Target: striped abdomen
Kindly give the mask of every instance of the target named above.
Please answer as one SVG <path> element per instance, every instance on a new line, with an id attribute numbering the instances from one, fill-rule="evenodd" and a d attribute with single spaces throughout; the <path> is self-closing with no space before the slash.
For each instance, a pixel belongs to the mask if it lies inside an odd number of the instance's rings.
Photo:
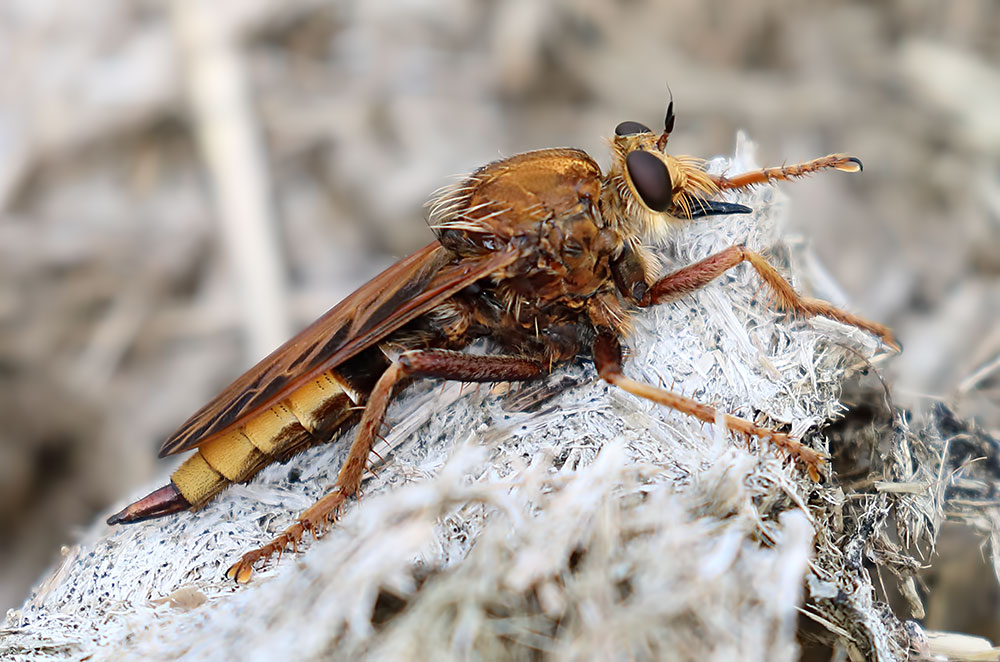
<path id="1" fill-rule="evenodd" d="M 204 443 L 172 474 L 170 483 L 108 518 L 110 524 L 138 522 L 186 509 L 199 509 L 230 484 L 247 481 L 263 468 L 276 461 L 284 461 L 311 446 L 329 441 L 340 431 L 356 421 L 371 388 L 389 363 L 375 347 L 312 379 L 280 402 L 225 430 Z"/>

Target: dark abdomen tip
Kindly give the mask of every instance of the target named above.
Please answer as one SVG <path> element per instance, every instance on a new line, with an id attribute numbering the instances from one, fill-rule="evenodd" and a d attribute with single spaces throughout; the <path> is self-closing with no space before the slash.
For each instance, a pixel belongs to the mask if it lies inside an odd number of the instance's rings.
<path id="1" fill-rule="evenodd" d="M 153 492 L 106 519 L 109 525 L 128 524 L 139 522 L 164 516 L 188 509 L 190 505 L 171 481 L 169 484 Z"/>

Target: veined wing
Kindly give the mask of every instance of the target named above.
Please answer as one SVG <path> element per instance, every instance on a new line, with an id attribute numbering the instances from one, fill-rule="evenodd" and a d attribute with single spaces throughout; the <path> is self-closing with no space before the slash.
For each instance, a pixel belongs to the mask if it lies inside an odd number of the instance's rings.
<path id="1" fill-rule="evenodd" d="M 518 255 L 514 249 L 456 261 L 454 255 L 435 242 L 396 263 L 364 285 L 234 381 L 215 398 L 197 412 L 162 444 L 160 457 L 196 448 L 223 432 L 284 399 L 308 381 L 364 350 L 472 283 L 513 263 Z"/>

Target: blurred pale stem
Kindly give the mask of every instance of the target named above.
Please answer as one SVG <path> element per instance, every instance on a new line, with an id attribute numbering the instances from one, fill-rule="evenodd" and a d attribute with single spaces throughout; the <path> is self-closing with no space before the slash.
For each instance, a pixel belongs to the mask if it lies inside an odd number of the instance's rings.
<path id="1" fill-rule="evenodd" d="M 211 177 L 223 243 L 236 276 L 249 357 L 256 359 L 268 353 L 289 336 L 289 327 L 285 301 L 284 272 L 275 223 L 271 185 L 259 129 L 248 94 L 246 74 L 235 35 L 225 27 L 230 22 L 218 14 L 227 6 L 193 0 L 174 0 L 173 21 L 181 53 L 186 65 L 186 79 L 197 137 Z"/>

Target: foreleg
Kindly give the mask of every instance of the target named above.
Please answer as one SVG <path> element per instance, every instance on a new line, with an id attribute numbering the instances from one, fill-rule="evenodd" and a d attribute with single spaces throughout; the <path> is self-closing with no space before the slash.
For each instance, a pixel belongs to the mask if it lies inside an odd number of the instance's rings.
<path id="1" fill-rule="evenodd" d="M 862 318 L 840 309 L 825 301 L 798 295 L 789 283 L 760 255 L 740 245 L 735 245 L 693 264 L 682 268 L 662 278 L 651 286 L 639 304 L 645 306 L 667 302 L 701 288 L 730 269 L 743 262 L 749 262 L 773 293 L 778 307 L 782 310 L 807 316 L 820 315 L 862 329 L 875 335 L 898 352 L 900 348 L 889 327 Z"/>
<path id="2" fill-rule="evenodd" d="M 786 181 L 806 176 L 821 170 L 830 168 L 846 172 L 860 172 L 863 167 L 861 161 L 855 157 L 839 154 L 834 154 L 802 163 L 761 169 L 739 174 L 731 177 L 724 175 L 709 175 L 710 179 L 722 190 L 746 188 L 755 185 L 769 183 L 775 181 Z"/>

